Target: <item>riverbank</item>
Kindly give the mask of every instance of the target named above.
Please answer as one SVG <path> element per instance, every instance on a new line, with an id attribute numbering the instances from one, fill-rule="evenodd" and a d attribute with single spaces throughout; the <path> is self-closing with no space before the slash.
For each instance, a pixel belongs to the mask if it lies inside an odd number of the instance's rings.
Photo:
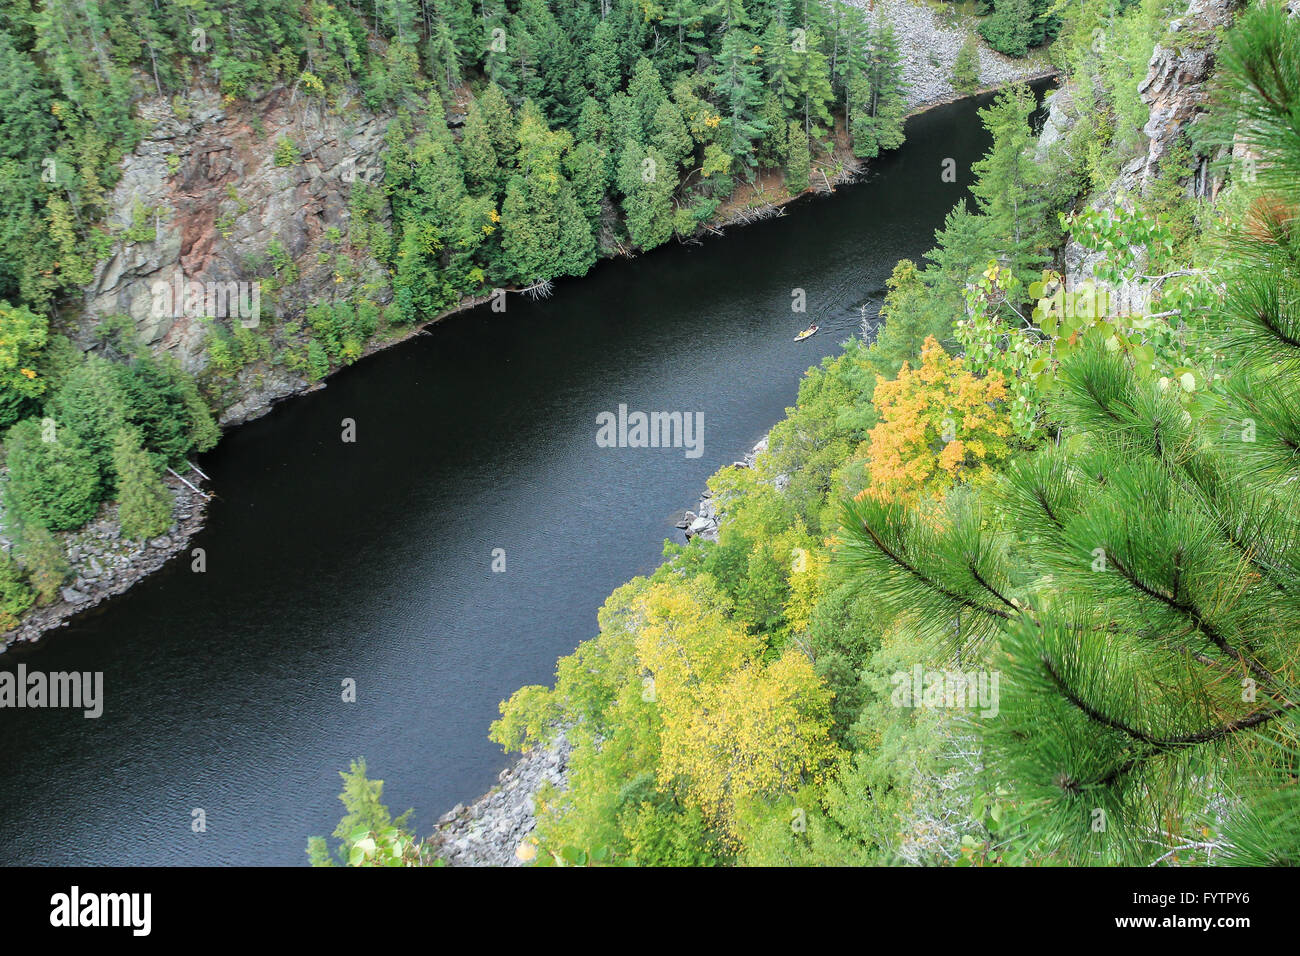
<path id="1" fill-rule="evenodd" d="M 134 541 L 123 538 L 114 503 L 105 504 L 94 521 L 76 530 L 56 535 L 68 560 L 71 582 L 60 589 L 60 599 L 52 604 L 31 609 L 17 627 L 2 636 L 0 655 L 14 644 L 35 642 L 48 632 L 66 626 L 71 618 L 125 592 L 135 584 L 161 568 L 186 549 L 191 539 L 203 527 L 208 499 L 195 491 L 178 478 L 169 475 L 166 482 L 173 495 L 173 522 L 165 533 L 146 540 Z M 200 488 L 201 476 L 192 471 L 186 480 Z"/>
<path id="2" fill-rule="evenodd" d="M 960 14 L 947 4 L 938 9 L 921 0 L 862 0 L 855 5 L 866 7 L 872 24 L 888 20 L 899 41 L 908 119 L 960 100 L 989 93 L 1013 82 L 1038 82 L 1058 76 L 1061 71 L 1050 62 L 1045 49 L 1034 50 L 1025 58 L 1010 58 L 979 42 L 979 79 L 974 92 L 958 92 L 952 84 L 953 67 L 966 38 L 977 34 L 977 19 Z M 830 165 L 815 161 L 809 188 L 794 194 L 787 192 L 778 171 L 761 171 L 753 183 L 740 185 L 704 227 L 705 233 L 718 236 L 728 227 L 746 225 L 784 214 L 785 207 L 809 194 L 827 195 L 858 178 L 868 161 L 854 159 L 847 134 L 838 125 Z M 266 414 L 279 401 L 325 385 L 285 376 L 271 376 L 271 381 L 225 411 L 220 419 L 223 426 L 244 423 Z M 360 359 L 403 343 L 446 318 L 490 302 L 491 295 L 470 297 L 414 328 L 391 330 L 389 336 L 366 344 Z M 606 258 L 629 258 L 630 252 L 612 250 Z M 523 290 L 507 289 L 512 294 L 523 294 Z"/>

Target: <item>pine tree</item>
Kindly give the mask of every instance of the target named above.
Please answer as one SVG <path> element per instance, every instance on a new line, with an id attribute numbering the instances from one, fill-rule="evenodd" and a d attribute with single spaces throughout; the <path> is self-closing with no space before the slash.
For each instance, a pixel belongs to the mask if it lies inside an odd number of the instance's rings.
<path id="1" fill-rule="evenodd" d="M 704 33 L 704 15 L 701 3 L 696 0 L 660 0 L 662 15 L 660 26 L 672 36 L 665 50 L 670 53 L 665 63 L 671 76 L 682 70 L 694 70 L 697 61 L 707 49 Z"/>
<path id="2" fill-rule="evenodd" d="M 765 131 L 756 151 L 756 157 L 760 166 L 773 167 L 784 165 L 789 153 L 788 128 L 784 110 L 779 97 L 775 91 L 769 87 L 764 94 L 759 115 L 759 123 L 764 127 Z"/>
<path id="3" fill-rule="evenodd" d="M 14 514 L 21 522 L 36 522 L 56 531 L 79 527 L 93 516 L 103 495 L 100 473 L 94 457 L 74 431 L 50 419 L 29 418 L 16 424 L 6 433 L 4 445 L 9 477 L 5 490 L 6 511 Z"/>
<path id="4" fill-rule="evenodd" d="M 518 102 L 517 80 L 513 67 L 514 39 L 511 35 L 508 11 L 504 0 L 484 0 L 480 9 L 481 15 L 479 19 L 482 33 L 480 44 L 483 54 L 483 70 L 493 85 L 498 86 L 513 102 Z"/>
<path id="5" fill-rule="evenodd" d="M 653 125 L 649 132 L 649 143 L 663 155 L 669 164 L 669 175 L 676 176 L 678 167 L 686 163 L 692 158 L 694 144 L 679 109 L 671 100 L 665 99 L 656 109 L 653 119 Z"/>
<path id="6" fill-rule="evenodd" d="M 140 540 L 160 534 L 168 528 L 172 521 L 173 498 L 170 491 L 163 482 L 151 458 L 141 447 L 138 433 L 129 427 L 118 431 L 114 439 L 113 459 L 117 482 L 117 496 L 119 504 L 119 518 L 123 536 L 129 539 Z"/>
<path id="7" fill-rule="evenodd" d="M 529 56 L 533 63 L 531 76 L 522 86 L 524 95 L 539 105 L 551 123 L 568 126 L 576 117 L 578 106 L 585 95 L 579 63 L 572 42 L 544 0 L 522 0 L 519 13 L 514 22 L 516 30 L 520 31 L 520 44 L 529 44 Z"/>
<path id="8" fill-rule="evenodd" d="M 505 172 L 493 144 L 491 129 L 480 97 L 471 104 L 467 112 L 460 147 L 460 151 L 465 163 L 466 181 L 470 191 L 477 195 L 488 195 L 495 200 L 504 186 Z"/>
<path id="9" fill-rule="evenodd" d="M 352 761 L 349 772 L 339 772 L 345 786 L 339 797 L 347 810 L 332 834 L 340 841 L 334 852 L 338 861 L 348 865 L 363 865 L 365 850 L 355 845 L 363 839 L 370 840 L 370 853 L 375 853 L 374 842 L 390 849 L 394 843 L 408 847 L 418 843 L 408 831 L 409 819 L 413 811 L 409 810 L 394 819 L 382 799 L 384 781 L 367 779 L 366 760 Z M 311 837 L 308 843 L 307 852 L 312 866 L 335 866 L 324 837 Z M 399 849 L 393 856 L 400 861 L 404 856 Z"/>
<path id="10" fill-rule="evenodd" d="M 753 24 L 742 0 L 718 0 L 705 12 L 708 17 L 717 21 L 717 30 L 723 37 L 724 43 L 727 34 L 734 29 L 749 29 Z"/>
<path id="11" fill-rule="evenodd" d="M 539 111 L 529 100 L 520 111 L 518 163 L 519 173 L 510 179 L 501 212 L 502 246 L 511 274 L 516 281 L 529 284 L 563 275 L 582 275 L 594 261 L 596 253 L 591 225 L 585 216 L 562 167 L 563 155 L 573 143 L 568 131 L 552 132 Z"/>
<path id="12" fill-rule="evenodd" d="M 754 144 L 765 132 L 765 126 L 757 112 L 763 99 L 761 72 L 754 37 L 747 31 L 735 26 L 725 33 L 713 74 L 713 91 L 720 103 L 728 125 L 728 135 L 724 145 L 735 163 L 748 173 L 755 167 Z"/>
<path id="13" fill-rule="evenodd" d="M 1035 140 L 1029 119 L 1036 105 L 1033 93 L 1022 83 L 1000 92 L 992 105 L 980 111 L 980 116 L 993 138 L 993 144 L 988 153 L 972 167 L 977 179 L 972 188 L 979 211 L 984 215 L 984 233 L 990 250 L 1027 285 L 1037 277 L 1046 258 L 1042 250 L 1049 246 L 1053 238 L 1048 199 L 1043 188 L 1044 170 L 1034 159 Z"/>
<path id="14" fill-rule="evenodd" d="M 499 163 L 508 169 L 513 163 L 517 142 L 516 121 L 502 88 L 491 82 L 477 99 L 475 103 L 482 116 L 492 148 Z"/>
<path id="15" fill-rule="evenodd" d="M 778 18 L 773 18 L 763 32 L 760 43 L 765 76 L 768 88 L 776 97 L 783 112 L 782 126 L 784 127 L 787 117 L 795 113 L 797 94 L 795 72 L 797 55 L 785 24 Z"/>
<path id="16" fill-rule="evenodd" d="M 446 19 L 438 18 L 430 25 L 430 31 L 426 47 L 430 73 L 445 96 L 450 95 L 454 87 L 460 83 L 461 75 L 459 56 L 451 25 Z"/>
<path id="17" fill-rule="evenodd" d="M 1009 56 L 1022 57 L 1026 55 L 1035 35 L 1035 0 L 997 0 L 993 13 L 980 25 L 980 32 L 994 49 Z"/>
<path id="18" fill-rule="evenodd" d="M 864 11 L 856 7 L 835 1 L 832 25 L 830 63 L 834 88 L 846 111 L 845 120 L 847 129 L 851 130 L 857 107 L 850 93 L 850 84 L 855 80 L 865 78 L 869 65 L 870 30 Z"/>
<path id="19" fill-rule="evenodd" d="M 788 131 L 789 152 L 787 166 L 786 186 L 791 194 L 797 194 L 809 188 L 811 162 L 809 148 L 809 140 L 801 122 L 790 122 Z"/>
<path id="20" fill-rule="evenodd" d="M 828 58 L 822 50 L 823 36 L 815 28 L 807 32 L 800 49 L 792 51 L 792 74 L 795 103 L 806 133 L 810 136 L 819 136 L 834 125 L 829 108 L 834 99 Z"/>
<path id="21" fill-rule="evenodd" d="M 95 460 L 97 468 L 111 480 L 112 442 L 117 430 L 127 424 L 126 415 L 127 398 L 123 390 L 118 370 L 112 362 L 95 353 L 89 353 L 81 364 L 69 372 L 48 405 L 47 412 L 61 425 L 76 433 Z"/>
<path id="22" fill-rule="evenodd" d="M 890 23 L 886 20 L 873 32 L 869 49 L 867 74 L 870 84 L 870 98 L 867 111 L 871 118 L 872 135 L 879 150 L 895 149 L 903 143 L 903 126 L 906 110 L 906 90 L 898 42 Z"/>
<path id="23" fill-rule="evenodd" d="M 627 89 L 627 94 L 631 101 L 639 132 L 637 138 L 645 144 L 655 127 L 654 117 L 661 104 L 668 99 L 662 82 L 661 75 L 650 59 L 643 57 L 637 61 Z"/>
<path id="24" fill-rule="evenodd" d="M 616 181 L 622 183 L 617 173 L 622 167 L 624 155 L 630 147 L 637 146 L 644 150 L 647 140 L 637 114 L 637 110 L 631 98 L 626 93 L 616 93 L 610 99 L 608 105 L 610 168 L 615 171 Z"/>
<path id="25" fill-rule="evenodd" d="M 979 45 L 974 35 L 968 35 L 959 51 L 954 63 L 952 81 L 954 89 L 960 93 L 969 94 L 974 93 L 980 86 L 980 76 Z"/>
<path id="26" fill-rule="evenodd" d="M 1061 363 L 1053 408 L 1061 439 L 1015 464 L 995 491 L 953 496 L 944 515 L 924 515 L 865 496 L 845 507 L 845 554 L 877 597 L 944 642 L 959 628 L 966 668 L 988 638 L 984 664 L 1001 675 L 999 715 L 981 723 L 988 780 L 1011 792 L 1009 834 L 1017 845 L 1079 863 L 1152 862 L 1177 851 L 1195 856 L 1202 841 L 1190 833 L 1212 825 L 1228 862 L 1280 865 L 1300 864 L 1300 825 L 1293 784 L 1300 767 L 1300 665 L 1296 654 L 1300 620 L 1300 502 L 1290 489 L 1300 475 L 1294 450 L 1300 438 L 1300 280 L 1295 205 L 1300 199 L 1300 25 L 1278 3 L 1248 12 L 1226 41 L 1220 64 L 1226 75 L 1219 104 L 1270 170 L 1250 220 L 1235 229 L 1222 277 L 1228 289 L 1209 326 L 1229 372 L 1214 412 L 1200 419 L 1186 414 L 1177 387 L 1140 373 L 1096 333 Z"/>
<path id="27" fill-rule="evenodd" d="M 623 205 L 626 226 L 633 243 L 642 249 L 651 249 L 663 243 L 672 235 L 673 227 L 672 195 L 676 185 L 676 180 L 666 159 L 656 148 L 645 149 L 638 143 L 634 143 L 624 151 L 618 174 L 618 186 L 624 196 Z"/>
<path id="28" fill-rule="evenodd" d="M 887 290 L 880 317 L 885 323 L 878 331 L 872 347 L 880 356 L 887 372 L 896 376 L 903 361 L 911 362 L 920 355 L 927 338 L 934 337 L 945 351 L 951 351 L 954 344 L 952 312 L 936 301 L 927 282 L 927 276 L 911 260 L 903 259 L 898 262 L 886 282 Z"/>
<path id="29" fill-rule="evenodd" d="M 605 194 L 608 187 L 606 172 L 607 157 L 603 149 L 591 141 L 584 141 L 577 144 L 565 154 L 565 170 L 572 184 L 575 197 L 586 219 L 594 226 L 598 223 Z"/>
<path id="30" fill-rule="evenodd" d="M 936 231 L 936 247 L 925 255 L 930 263 L 925 270 L 925 280 L 935 307 L 951 316 L 959 316 L 965 314 L 965 289 L 970 277 L 979 273 L 987 263 L 988 255 L 981 217 L 971 212 L 964 198 L 949 213 L 942 228 Z"/>
<path id="31" fill-rule="evenodd" d="M 592 35 L 591 48 L 587 58 L 587 81 L 597 99 L 606 102 L 620 87 L 622 78 L 618 43 L 614 23 L 608 19 L 604 19 L 595 28 Z"/>
<path id="32" fill-rule="evenodd" d="M 387 35 L 400 42 L 407 43 L 414 42 L 418 35 L 417 20 L 417 5 L 415 0 L 374 0 L 375 15 L 381 27 Z"/>
<path id="33" fill-rule="evenodd" d="M 40 166 L 27 161 L 28 157 L 54 157 L 58 129 L 42 74 L 28 54 L 16 48 L 9 35 L 0 30 L 0 162 L 7 165 L 6 182 L 0 186 L 0 301 L 40 308 L 45 304 L 34 288 L 37 276 L 51 268 L 55 259 L 42 223 L 38 221 L 43 204 L 44 189 L 39 186 Z M 44 259 L 40 266 L 34 268 L 36 261 Z"/>
<path id="34" fill-rule="evenodd" d="M 854 153 L 859 158 L 873 158 L 879 155 L 880 146 L 877 134 L 877 122 L 871 112 L 872 106 L 872 93 L 870 81 L 865 71 L 848 74 L 846 82 L 845 98 L 846 106 L 846 125 L 851 137 Z"/>

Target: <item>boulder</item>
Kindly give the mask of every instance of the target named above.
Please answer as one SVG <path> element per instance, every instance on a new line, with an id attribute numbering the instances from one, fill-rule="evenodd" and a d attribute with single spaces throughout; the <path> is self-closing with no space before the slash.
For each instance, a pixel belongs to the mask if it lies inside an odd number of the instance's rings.
<path id="1" fill-rule="evenodd" d="M 716 522 L 709 518 L 703 517 L 698 517 L 692 522 L 687 530 L 691 534 L 698 534 L 707 530 L 716 529 Z"/>

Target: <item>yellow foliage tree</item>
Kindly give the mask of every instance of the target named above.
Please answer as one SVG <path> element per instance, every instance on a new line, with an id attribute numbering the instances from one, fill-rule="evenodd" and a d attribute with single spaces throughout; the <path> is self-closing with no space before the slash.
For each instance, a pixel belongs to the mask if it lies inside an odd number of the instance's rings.
<path id="1" fill-rule="evenodd" d="M 797 547 L 792 550 L 790 578 L 790 597 L 786 605 L 786 615 L 791 633 L 796 635 L 806 632 L 811 622 L 812 614 L 821 596 L 830 554 L 828 548 L 814 548 Z"/>
<path id="2" fill-rule="evenodd" d="M 829 737 L 831 695 L 805 655 L 790 648 L 773 663 L 762 662 L 763 642 L 728 622 L 719 608 L 702 606 L 689 591 L 666 584 L 653 586 L 642 599 L 645 617 L 637 639 L 638 658 L 653 680 L 653 691 L 662 723 L 657 779 L 663 789 L 678 788 L 685 803 L 697 807 L 719 828 L 733 834 L 737 807 L 791 793 L 803 784 L 817 781 L 839 754 Z"/>
<path id="3" fill-rule="evenodd" d="M 681 806 L 700 813 L 709 829 L 738 849 L 745 809 L 793 795 L 802 787 L 820 783 L 842 754 L 830 738 L 832 695 L 806 655 L 790 646 L 775 661 L 764 661 L 768 641 L 730 619 L 730 604 L 708 575 L 664 580 L 637 579 L 614 593 L 599 614 L 601 634 L 560 662 L 555 690 L 526 686 L 501 706 L 502 718 L 493 724 L 492 739 L 513 750 L 548 738 L 547 725 L 563 724 L 572 747 L 569 788 L 552 803 L 544 795 L 539 838 L 551 850 L 567 844 L 586 846 L 617 842 L 620 824 L 636 825 L 635 816 L 649 811 L 624 806 L 626 787 L 647 776 L 661 794 L 674 794 Z M 815 578 L 824 559 L 810 553 L 796 578 Z"/>
<path id="4" fill-rule="evenodd" d="M 23 306 L 12 306 L 7 302 L 0 299 L 0 426 L 12 424 L 24 399 L 36 399 L 45 392 L 46 382 L 33 368 L 46 344 L 48 335 L 48 321 L 46 317 Z"/>
<path id="5" fill-rule="evenodd" d="M 831 695 L 804 654 L 789 648 L 770 665 L 753 659 L 715 682 L 693 688 L 665 687 L 660 694 L 663 722 L 659 775 L 661 786 L 681 785 L 687 803 L 697 806 L 724 830 L 734 835 L 738 810 L 756 801 L 769 801 L 796 792 L 802 785 L 819 784 L 840 753 L 828 734 Z"/>
<path id="6" fill-rule="evenodd" d="M 673 692 L 687 692 L 718 681 L 761 651 L 761 640 L 728 623 L 720 606 L 703 604 L 689 589 L 662 583 L 651 586 L 637 604 L 643 616 L 636 638 L 637 656 L 641 666 L 652 677 L 660 699 L 671 688 Z"/>

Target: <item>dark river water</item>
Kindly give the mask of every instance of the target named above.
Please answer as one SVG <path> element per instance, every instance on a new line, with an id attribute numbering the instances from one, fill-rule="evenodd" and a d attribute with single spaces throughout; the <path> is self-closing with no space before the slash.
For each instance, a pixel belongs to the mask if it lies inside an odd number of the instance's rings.
<path id="1" fill-rule="evenodd" d="M 415 829 L 424 835 L 441 812 L 486 790 L 510 759 L 485 737 L 500 700 L 523 684 L 552 682 L 556 658 L 595 633 L 597 608 L 618 584 L 655 568 L 682 508 L 693 507 L 710 473 L 745 454 L 795 399 L 800 375 L 858 331 L 861 305 L 873 317 L 897 259 L 920 256 L 970 180 L 969 166 L 988 146 L 971 101 L 940 108 L 909 121 L 906 146 L 874 164 L 868 181 L 789 207 L 787 215 L 690 246 L 671 245 L 631 261 L 604 262 L 583 279 L 560 282 L 549 302 L 511 297 L 504 315 L 482 308 L 449 318 L 414 339 L 335 375 L 324 390 L 289 402 L 229 435 L 202 463 L 219 495 L 195 544 L 207 551 L 207 572 L 196 575 L 185 558 L 41 642 L 0 656 L 4 669 L 103 671 L 105 710 L 98 720 L 67 710 L 0 710 L 0 864 L 303 864 L 307 837 L 331 832 L 342 812 L 338 771 L 363 755 L 394 813 L 413 807 Z M 601 448 L 596 443 L 596 416 L 619 407 L 704 414 L 702 455 L 689 459 L 681 448 Z M 812 319 L 823 332 L 798 345 L 791 338 Z M 807 315 L 791 313 L 793 289 L 806 290 Z M 942 182 L 943 159 L 955 159 L 958 183 Z M 356 420 L 356 443 L 340 441 L 344 418 Z M 494 548 L 505 550 L 506 573 L 492 572 Z M 346 678 L 356 681 L 357 702 L 341 700 Z M 191 831 L 196 807 L 206 814 L 207 832 Z"/>

